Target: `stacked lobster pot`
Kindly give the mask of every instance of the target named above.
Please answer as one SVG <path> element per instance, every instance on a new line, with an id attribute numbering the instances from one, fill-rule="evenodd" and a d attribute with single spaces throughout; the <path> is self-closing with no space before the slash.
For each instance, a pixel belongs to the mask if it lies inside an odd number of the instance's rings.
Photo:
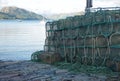
<path id="1" fill-rule="evenodd" d="M 109 7 L 111 8 L 101 8 L 91 9 L 91 12 L 89 13 L 85 13 L 84 15 L 71 17 L 67 17 L 66 19 L 62 19 L 55 21 L 46 23 L 46 37 L 45 44 L 44 48 L 45 52 L 52 52 L 56 54 L 58 54 L 63 58 L 64 58 L 66 62 L 72 62 L 70 63 L 77 62 L 78 62 L 82 64 L 100 66 L 106 65 L 109 67 L 113 66 L 114 69 L 112 70 L 119 71 L 120 71 L 120 9 L 119 7 L 113 8 Z"/>

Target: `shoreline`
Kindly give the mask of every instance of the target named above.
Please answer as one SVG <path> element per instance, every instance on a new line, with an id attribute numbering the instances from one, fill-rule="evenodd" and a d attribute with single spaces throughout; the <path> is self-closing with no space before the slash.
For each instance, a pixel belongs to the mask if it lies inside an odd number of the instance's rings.
<path id="1" fill-rule="evenodd" d="M 107 80 L 107 77 L 105 76 L 100 76 L 92 74 L 90 75 L 91 74 L 80 73 L 78 74 L 72 73 L 65 69 L 58 69 L 57 67 L 47 64 L 40 63 L 29 61 L 31 60 L 19 61 L 1 61 L 0 59 L 0 81 L 10 81 L 8 80 L 13 81 L 113 81 L 111 80 Z"/>

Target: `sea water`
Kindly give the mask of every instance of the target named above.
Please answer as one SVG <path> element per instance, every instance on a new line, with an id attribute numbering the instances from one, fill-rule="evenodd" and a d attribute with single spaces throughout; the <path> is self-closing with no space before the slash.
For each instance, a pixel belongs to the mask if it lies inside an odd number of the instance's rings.
<path id="1" fill-rule="evenodd" d="M 31 54 L 36 51 L 43 50 L 45 38 L 45 24 L 40 24 L 40 21 L 36 20 L 26 20 L 22 21 L 14 20 L 0 20 L 0 60 L 30 60 L 31 58 Z"/>

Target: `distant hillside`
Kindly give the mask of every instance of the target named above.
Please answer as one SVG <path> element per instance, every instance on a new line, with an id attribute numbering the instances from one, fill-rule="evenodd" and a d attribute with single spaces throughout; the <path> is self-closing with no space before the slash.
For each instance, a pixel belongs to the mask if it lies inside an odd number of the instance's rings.
<path id="1" fill-rule="evenodd" d="M 63 13 L 59 14 L 47 15 L 46 17 L 49 19 L 55 20 L 62 19 L 66 18 L 66 17 L 78 15 L 83 15 L 85 13 L 83 12 L 76 12 L 72 13 Z"/>
<path id="2" fill-rule="evenodd" d="M 33 12 L 27 11 L 27 10 L 15 7 L 5 7 L 1 9 L 0 12 L 0 19 L 21 19 L 28 20 L 37 19 L 41 20 L 44 18 L 42 16 L 37 14 Z"/>

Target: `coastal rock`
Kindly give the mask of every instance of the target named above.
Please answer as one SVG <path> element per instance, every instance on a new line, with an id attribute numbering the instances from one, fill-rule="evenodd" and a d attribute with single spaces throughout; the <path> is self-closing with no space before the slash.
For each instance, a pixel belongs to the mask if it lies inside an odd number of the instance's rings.
<path id="1" fill-rule="evenodd" d="M 103 75 L 102 77 L 100 76 L 88 75 L 84 73 L 74 74 L 64 69 L 59 69 L 50 65 L 46 64 L 39 63 L 28 61 L 21 61 L 19 62 L 3 62 L 0 64 L 5 66 L 6 67 L 1 67 L 0 65 L 0 81 L 110 81 L 114 81 L 113 79 L 113 78 L 109 78 L 106 80 L 106 79 Z M 117 77 L 114 77 L 115 80 L 116 78 Z M 115 81 L 119 81 L 120 80 L 116 80 Z M 107 80 L 110 79 L 112 80 Z"/>
<path id="2" fill-rule="evenodd" d="M 57 75 L 68 73 L 68 71 L 66 70 L 58 70 L 55 72 L 56 74 Z"/>

